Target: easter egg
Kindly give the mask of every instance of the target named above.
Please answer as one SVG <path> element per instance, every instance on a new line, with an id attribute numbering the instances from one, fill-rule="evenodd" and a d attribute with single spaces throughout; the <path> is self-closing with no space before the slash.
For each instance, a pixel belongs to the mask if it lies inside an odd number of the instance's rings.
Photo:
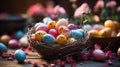
<path id="1" fill-rule="evenodd" d="M 56 38 L 58 35 L 58 33 L 56 29 L 50 29 L 48 33 L 52 35 Z"/>
<path id="2" fill-rule="evenodd" d="M 11 38 L 9 35 L 5 34 L 0 37 L 0 41 L 6 45 L 8 45 L 8 43 Z"/>
<path id="3" fill-rule="evenodd" d="M 42 30 L 48 32 L 49 30 L 49 26 L 47 25 L 42 25 L 38 26 L 35 30 L 36 31 Z"/>
<path id="4" fill-rule="evenodd" d="M 29 42 L 28 41 L 27 36 L 23 36 L 19 41 L 21 47 L 27 48 L 29 46 Z"/>
<path id="5" fill-rule="evenodd" d="M 95 30 L 90 30 L 89 32 L 88 30 L 88 35 L 91 37 L 98 37 L 99 35 L 99 31 Z"/>
<path id="6" fill-rule="evenodd" d="M 59 35 L 58 35 L 56 39 L 57 43 L 63 45 L 67 43 L 67 37 L 65 35 L 61 34 Z"/>
<path id="7" fill-rule="evenodd" d="M 20 30 L 15 33 L 17 34 L 15 34 L 17 39 L 19 39 L 24 35 L 23 31 Z"/>
<path id="8" fill-rule="evenodd" d="M 43 37 L 46 33 L 45 31 L 40 30 L 36 32 L 35 33 L 35 40 L 37 40 L 42 41 Z"/>
<path id="9" fill-rule="evenodd" d="M 117 37 L 120 37 L 120 32 L 118 32 L 117 35 Z"/>
<path id="10" fill-rule="evenodd" d="M 120 23 L 116 21 L 113 21 L 115 25 L 116 29 L 116 30 L 120 30 Z"/>
<path id="11" fill-rule="evenodd" d="M 104 24 L 104 27 L 107 28 L 111 28 L 111 30 L 115 30 L 116 28 L 114 27 L 116 27 L 115 23 L 111 20 L 106 20 Z"/>
<path id="12" fill-rule="evenodd" d="M 52 21 L 48 22 L 48 25 L 50 29 L 55 29 L 56 27 L 56 22 L 55 21 Z"/>
<path id="13" fill-rule="evenodd" d="M 11 39 L 8 43 L 9 48 L 14 49 L 20 48 L 20 46 L 19 42 L 15 39 Z"/>
<path id="14" fill-rule="evenodd" d="M 85 31 L 82 29 L 75 29 L 80 32 L 81 32 L 83 36 L 85 35 Z"/>
<path id="15" fill-rule="evenodd" d="M 92 26 L 88 24 L 87 24 L 83 26 L 83 30 L 84 28 L 87 32 L 88 31 L 92 29 Z"/>
<path id="16" fill-rule="evenodd" d="M 67 42 L 70 43 L 74 43 L 72 42 L 78 41 L 74 38 L 68 38 Z"/>
<path id="17" fill-rule="evenodd" d="M 111 28 L 105 28 L 100 31 L 100 36 L 105 37 L 110 37 L 112 33 L 112 32 Z"/>
<path id="18" fill-rule="evenodd" d="M 56 40 L 55 40 L 54 36 L 53 36 L 50 34 L 45 34 L 43 37 L 43 42 L 47 43 L 48 44 L 55 44 Z"/>
<path id="19" fill-rule="evenodd" d="M 45 24 L 41 22 L 37 22 L 39 23 L 36 23 L 34 27 L 36 28 L 41 25 L 45 25 Z"/>
<path id="20" fill-rule="evenodd" d="M 103 29 L 104 27 L 105 26 L 98 24 L 94 24 L 96 25 L 93 25 L 92 29 L 98 30 L 99 31 Z"/>
<path id="21" fill-rule="evenodd" d="M 49 22 L 53 20 L 49 17 L 45 17 L 43 20 L 43 23 L 47 25 L 48 23 Z"/>
<path id="22" fill-rule="evenodd" d="M 83 34 L 77 30 L 71 30 L 70 32 L 70 36 L 76 39 L 79 39 L 83 37 Z"/>
<path id="23" fill-rule="evenodd" d="M 117 55 L 120 59 L 120 48 L 119 47 L 117 51 Z"/>
<path id="24" fill-rule="evenodd" d="M 61 20 L 60 18 L 56 24 L 56 29 L 60 28 L 59 27 L 59 26 L 63 26 L 62 25 L 67 27 L 68 23 L 68 20 L 63 18 Z"/>
<path id="25" fill-rule="evenodd" d="M 19 49 L 15 51 L 14 55 L 15 59 L 19 62 L 24 62 L 25 58 L 26 60 L 26 55 L 24 51 Z"/>
<path id="26" fill-rule="evenodd" d="M 5 44 L 1 43 L 0 44 L 0 53 L 7 52 L 8 50 L 7 46 Z"/>
<path id="27" fill-rule="evenodd" d="M 71 23 L 70 25 L 69 23 L 67 27 L 71 30 L 73 30 L 77 29 L 77 26 L 76 25 Z"/>
<path id="28" fill-rule="evenodd" d="M 61 34 L 65 32 L 69 32 L 69 29 L 65 26 L 61 25 L 63 26 L 59 26 L 58 31 L 59 34 Z"/>

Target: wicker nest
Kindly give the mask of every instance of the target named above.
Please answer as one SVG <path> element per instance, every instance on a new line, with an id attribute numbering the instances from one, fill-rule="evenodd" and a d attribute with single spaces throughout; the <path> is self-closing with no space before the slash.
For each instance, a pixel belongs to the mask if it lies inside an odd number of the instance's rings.
<path id="1" fill-rule="evenodd" d="M 79 51 L 79 53 L 86 48 L 91 46 L 92 45 L 88 44 L 90 42 L 87 41 L 87 37 L 85 37 L 76 41 L 72 43 L 68 43 L 64 45 L 60 46 L 62 45 L 57 44 L 53 45 L 49 45 L 47 44 L 36 40 L 32 42 L 30 42 L 30 38 L 33 33 L 35 32 L 35 28 L 33 26 L 28 32 L 28 40 L 31 46 L 31 48 L 32 46 L 34 50 L 35 49 L 42 57 L 42 58 L 46 60 L 50 60 L 55 59 L 62 58 L 69 55 L 74 53 L 75 52 Z"/>

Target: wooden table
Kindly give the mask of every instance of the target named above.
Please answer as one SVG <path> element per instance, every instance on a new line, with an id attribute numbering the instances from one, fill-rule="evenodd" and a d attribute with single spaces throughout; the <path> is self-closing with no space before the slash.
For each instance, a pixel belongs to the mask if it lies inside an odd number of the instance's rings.
<path id="1" fill-rule="evenodd" d="M 78 62 L 76 67 L 120 67 L 120 61 L 118 59 L 114 59 L 116 60 L 113 60 L 113 65 L 109 65 L 108 66 L 107 61 L 103 62 L 97 62 L 92 60 L 88 61 L 82 61 Z M 16 60 L 10 61 L 7 60 L 0 57 L 0 67 L 33 67 L 33 65 L 32 64 L 22 63 L 24 64 L 19 64 Z M 34 53 L 30 52 L 32 53 L 28 53 L 27 57 L 25 61 L 27 60 L 31 60 L 29 61 L 33 62 L 35 61 L 38 62 L 38 64 L 41 64 L 41 61 L 43 60 L 41 60 L 39 55 L 35 52 Z M 71 67 L 70 64 L 66 64 L 66 66 L 64 67 Z"/>

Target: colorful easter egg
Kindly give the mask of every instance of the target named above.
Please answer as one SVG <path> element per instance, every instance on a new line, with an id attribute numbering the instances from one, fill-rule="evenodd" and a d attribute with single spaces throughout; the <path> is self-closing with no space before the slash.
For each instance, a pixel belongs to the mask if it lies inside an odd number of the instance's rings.
<path id="1" fill-rule="evenodd" d="M 58 35 L 58 33 L 56 29 L 50 29 L 48 33 L 52 35 L 56 38 Z"/>
<path id="2" fill-rule="evenodd" d="M 26 55 L 24 51 L 19 49 L 17 50 L 16 50 L 14 55 L 15 59 L 19 62 L 24 62 L 25 58 L 26 60 Z"/>
<path id="3" fill-rule="evenodd" d="M 11 38 L 9 35 L 5 34 L 0 37 L 0 41 L 6 45 L 8 45 L 8 43 Z"/>
<path id="4" fill-rule="evenodd" d="M 42 41 L 43 37 L 46 33 L 45 31 L 40 30 L 36 32 L 35 33 L 35 40 L 37 40 Z"/>
<path id="5" fill-rule="evenodd" d="M 35 30 L 36 31 L 42 30 L 48 32 L 49 30 L 49 26 L 47 25 L 42 25 L 38 26 Z"/>
<path id="6" fill-rule="evenodd" d="M 112 29 L 110 28 L 105 28 L 100 31 L 100 36 L 105 37 L 110 37 L 112 34 Z"/>
<path id="7" fill-rule="evenodd" d="M 36 23 L 34 27 L 36 28 L 41 25 L 45 25 L 45 24 L 41 22 L 37 22 L 39 23 Z"/>
<path id="8" fill-rule="evenodd" d="M 96 25 L 93 25 L 92 29 L 98 30 L 99 31 L 103 29 L 104 27 L 105 26 L 98 24 L 94 24 Z"/>
<path id="9" fill-rule="evenodd" d="M 74 38 L 68 38 L 68 42 L 67 40 L 68 43 L 72 43 L 76 41 L 78 41 Z"/>
<path id="10" fill-rule="evenodd" d="M 69 23 L 67 27 L 71 30 L 73 30 L 77 29 L 77 26 L 76 25 L 71 23 L 70 25 Z"/>
<path id="11" fill-rule="evenodd" d="M 57 43 L 63 45 L 67 43 L 67 37 L 65 35 L 61 34 L 59 35 L 58 35 L 56 39 Z"/>
<path id="12" fill-rule="evenodd" d="M 59 26 L 58 31 L 59 34 L 61 34 L 70 30 L 65 26 L 61 25 L 63 26 Z"/>
<path id="13" fill-rule="evenodd" d="M 20 48 L 20 44 L 19 44 L 18 40 L 14 39 L 12 39 L 8 42 L 9 46 L 8 44 L 9 48 L 14 49 Z"/>
<path id="14" fill-rule="evenodd" d="M 70 32 L 70 36 L 78 40 L 79 39 L 83 37 L 83 34 L 80 32 L 76 30 L 71 30 Z"/>
<path id="15" fill-rule="evenodd" d="M 21 47 L 27 48 L 29 45 L 28 39 L 27 36 L 23 36 L 19 41 Z"/>
<path id="16" fill-rule="evenodd" d="M 48 25 L 50 29 L 55 29 L 56 27 L 56 22 L 55 21 L 52 21 L 48 22 Z"/>
<path id="17" fill-rule="evenodd" d="M 15 34 L 17 39 L 20 39 L 24 34 L 24 32 L 20 30 L 15 33 L 17 34 Z"/>
<path id="18" fill-rule="evenodd" d="M 87 32 L 88 31 L 92 29 L 92 26 L 88 24 L 87 24 L 83 26 L 83 30 L 84 28 Z"/>
<path id="19" fill-rule="evenodd" d="M 115 30 L 116 28 L 116 27 L 115 23 L 111 20 L 106 20 L 104 24 L 104 27 L 107 28 L 111 28 L 111 30 Z"/>
<path id="20" fill-rule="evenodd" d="M 81 29 L 75 29 L 80 32 L 81 32 L 84 37 L 85 34 L 85 30 Z"/>
<path id="21" fill-rule="evenodd" d="M 1 43 L 0 44 L 0 53 L 7 52 L 8 50 L 7 46 L 5 44 Z"/>
<path id="22" fill-rule="evenodd" d="M 55 44 L 56 40 L 55 40 L 54 36 L 53 36 L 50 34 L 45 34 L 43 37 L 43 42 L 47 43 L 48 44 Z"/>
<path id="23" fill-rule="evenodd" d="M 63 26 L 62 25 L 67 27 L 68 23 L 69 23 L 67 19 L 61 18 L 63 19 L 58 20 L 58 22 L 56 24 L 56 29 L 60 28 L 59 27 L 59 26 Z"/>
<path id="24" fill-rule="evenodd" d="M 43 23 L 47 25 L 48 23 L 49 22 L 53 20 L 49 17 L 45 17 L 43 20 Z"/>
<path id="25" fill-rule="evenodd" d="M 88 30 L 88 35 L 91 37 L 98 37 L 99 35 L 99 31 L 95 30 L 90 30 L 89 32 Z"/>

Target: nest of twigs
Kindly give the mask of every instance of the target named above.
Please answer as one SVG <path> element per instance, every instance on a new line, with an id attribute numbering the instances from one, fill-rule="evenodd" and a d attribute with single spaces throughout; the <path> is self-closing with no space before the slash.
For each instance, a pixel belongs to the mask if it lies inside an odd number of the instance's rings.
<path id="1" fill-rule="evenodd" d="M 30 43 L 30 38 L 33 33 L 35 32 L 35 28 L 33 26 L 28 32 L 27 36 L 28 34 L 28 40 L 32 48 L 36 50 L 42 57 L 43 59 L 48 60 L 56 59 L 66 57 L 64 56 L 68 56 L 74 54 L 75 51 L 76 53 L 79 52 L 79 53 L 83 51 L 81 50 L 85 50 L 84 49 L 91 46 L 91 44 L 89 42 L 87 37 L 86 36 L 74 42 L 65 44 L 66 45 L 61 45 L 57 44 L 53 45 L 46 44 L 46 43 L 35 40 L 31 42 Z"/>

